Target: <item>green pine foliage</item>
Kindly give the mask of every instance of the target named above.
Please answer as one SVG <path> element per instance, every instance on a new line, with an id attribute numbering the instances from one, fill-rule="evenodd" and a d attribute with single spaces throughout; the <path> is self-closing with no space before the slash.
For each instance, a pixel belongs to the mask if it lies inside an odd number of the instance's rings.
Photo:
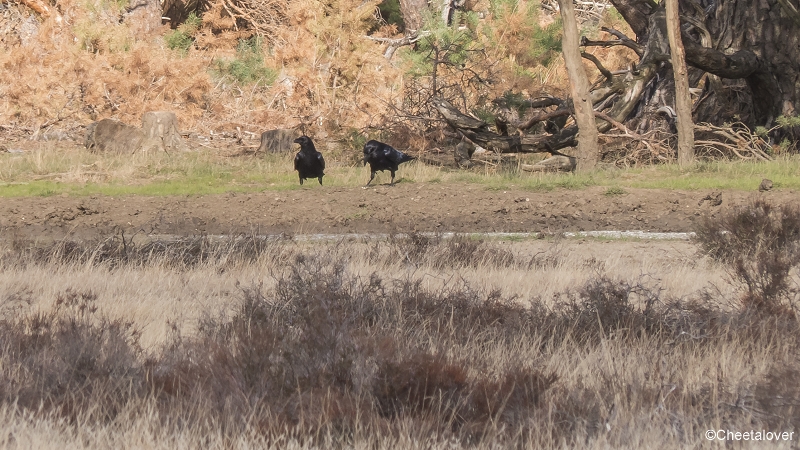
<path id="1" fill-rule="evenodd" d="M 237 49 L 236 59 L 228 60 L 221 59 L 216 61 L 216 67 L 218 75 L 231 77 L 240 84 L 247 85 L 256 84 L 264 86 L 272 85 L 276 79 L 278 74 L 276 70 L 266 66 L 264 62 L 264 58 L 262 53 L 263 39 L 257 36 L 251 38 L 240 40 Z"/>
<path id="2" fill-rule="evenodd" d="M 539 24 L 540 4 L 536 2 L 523 2 L 519 0 L 491 0 L 490 5 L 490 11 L 494 20 L 487 21 L 482 34 L 488 37 L 493 47 L 501 53 L 510 56 L 516 65 L 529 69 L 540 65 L 547 66 L 561 53 L 562 24 L 559 18 L 545 27 Z"/>
<path id="3" fill-rule="evenodd" d="M 404 31 L 404 22 L 400 8 L 400 4 L 399 0 L 383 0 L 378 6 L 380 15 L 387 24 L 397 26 L 398 31 Z"/>
<path id="4" fill-rule="evenodd" d="M 194 43 L 194 36 L 199 29 L 202 22 L 201 18 L 192 12 L 188 17 L 185 22 L 181 24 L 174 30 L 165 35 L 165 41 L 168 48 L 178 51 L 185 55 Z"/>
<path id="5" fill-rule="evenodd" d="M 431 33 L 419 40 L 415 51 L 408 52 L 406 55 L 411 64 L 409 73 L 413 76 L 429 76 L 434 73 L 435 65 L 445 65 L 451 67 L 462 67 L 470 60 L 470 53 L 478 52 L 479 48 L 474 33 L 468 29 L 461 30 L 451 27 L 441 26 L 427 31 Z"/>

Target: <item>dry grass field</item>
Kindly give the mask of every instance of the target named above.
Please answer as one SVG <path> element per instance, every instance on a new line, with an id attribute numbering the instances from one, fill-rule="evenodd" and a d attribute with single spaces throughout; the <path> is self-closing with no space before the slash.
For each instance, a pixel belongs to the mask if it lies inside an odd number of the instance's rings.
<path id="1" fill-rule="evenodd" d="M 0 387 L 0 446 L 16 448 L 651 448 L 719 447 L 706 439 L 706 430 L 794 432 L 798 425 L 798 325 L 795 312 L 798 212 L 757 203 L 701 227 L 697 241 L 612 241 L 596 239 L 478 240 L 463 236 L 394 235 L 387 240 L 271 241 L 254 236 L 131 242 L 118 239 L 44 244 L 18 240 L 3 241 L 0 256 Z M 749 447 L 789 448 L 796 446 L 796 432 L 792 440 L 731 442 Z"/>
<path id="2" fill-rule="evenodd" d="M 721 446 L 706 439 L 706 430 L 796 432 L 800 400 L 797 306 L 800 221 L 796 208 L 797 158 L 787 157 L 761 164 L 703 162 L 679 173 L 669 165 L 625 170 L 607 168 L 579 175 L 530 175 L 508 167 L 494 171 L 456 171 L 415 162 L 402 168 L 398 185 L 360 189 L 369 175 L 352 161 L 353 147 L 332 155 L 324 186 L 298 186 L 289 155 L 235 156 L 209 148 L 171 155 L 97 156 L 75 146 L 25 140 L 5 143 L 20 152 L 0 156 L 0 448 L 668 448 Z M 562 238 L 559 232 L 595 229 L 640 229 L 699 232 L 692 242 Z M 451 238 L 412 231 L 531 231 L 547 237 L 503 241 L 464 234 Z M 334 239 L 314 242 L 291 237 L 305 233 L 390 233 L 389 239 Z M 753 436 L 744 447 L 790 448 L 797 441 Z M 776 182 L 771 192 L 754 192 L 764 176 Z M 721 206 L 702 200 L 722 191 Z"/>
<path id="3" fill-rule="evenodd" d="M 227 17 L 223 1 L 202 2 L 201 14 L 141 32 L 124 0 L 47 1 L 57 14 L 40 16 L 18 1 L 0 1 L 0 80 L 0 120 L 0 448 L 37 449 L 379 449 L 632 448 L 796 448 L 800 423 L 800 326 L 797 315 L 800 275 L 799 161 L 794 143 L 775 143 L 769 162 L 700 160 L 689 168 L 666 164 L 671 156 L 606 158 L 598 170 L 574 174 L 530 174 L 520 168 L 544 155 L 522 155 L 479 162 L 470 170 L 453 170 L 452 145 L 428 99 L 430 93 L 458 100 L 461 109 L 493 123 L 495 99 L 504 99 L 523 120 L 530 113 L 523 100 L 567 95 L 566 73 L 560 57 L 560 23 L 536 1 L 471 1 L 463 26 L 437 27 L 417 45 L 403 47 L 388 61 L 385 44 L 370 38 L 402 37 L 404 32 L 374 14 L 379 0 L 265 2 L 283 17 L 262 37 Z M 145 111 L 174 111 L 186 138 L 188 152 L 101 154 L 83 148 L 88 125 L 107 117 L 138 127 Z M 264 130 L 291 128 L 313 137 L 328 162 L 324 184 L 299 185 L 290 154 L 255 154 Z M 359 163 L 364 142 L 376 137 L 420 158 L 400 168 L 396 187 L 382 173 L 367 190 L 368 171 Z M 606 230 L 697 231 L 692 241 L 567 239 L 563 231 Z M 591 51 L 612 70 L 632 66 L 635 53 L 621 46 Z M 610 10 L 584 27 L 586 37 L 599 38 L 604 25 L 632 35 L 619 13 Z M 314 233 L 390 234 L 388 239 L 334 239 L 312 242 L 296 236 Z M 537 232 L 540 239 L 478 239 L 469 232 Z M 747 433 L 747 438 L 707 439 L 707 430 Z M 772 191 L 757 192 L 763 177 L 775 182 Z M 455 50 L 443 59 L 429 51 L 437 47 Z M 585 62 L 591 77 L 601 76 L 594 63 Z M 466 233 L 446 238 L 440 232 Z"/>

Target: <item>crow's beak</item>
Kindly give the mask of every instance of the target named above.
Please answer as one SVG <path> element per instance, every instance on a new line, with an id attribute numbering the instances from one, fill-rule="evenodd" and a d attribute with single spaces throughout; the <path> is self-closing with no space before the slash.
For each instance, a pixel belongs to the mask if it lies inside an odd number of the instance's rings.
<path id="1" fill-rule="evenodd" d="M 292 142 L 299 144 L 301 143 L 301 138 L 297 138 Z"/>

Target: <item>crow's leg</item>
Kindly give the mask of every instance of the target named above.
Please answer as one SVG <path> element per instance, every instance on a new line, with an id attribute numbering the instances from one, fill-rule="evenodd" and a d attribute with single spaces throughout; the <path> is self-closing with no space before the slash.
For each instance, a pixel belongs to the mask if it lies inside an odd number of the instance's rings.
<path id="1" fill-rule="evenodd" d="M 395 173 L 395 171 L 393 170 L 391 170 L 391 180 L 390 185 L 394 185 Z"/>
<path id="2" fill-rule="evenodd" d="M 369 186 L 370 184 L 373 180 L 376 174 L 376 171 L 372 171 L 371 174 L 370 180 L 368 182 L 365 186 Z"/>
<path id="3" fill-rule="evenodd" d="M 322 180 L 322 176 L 319 176 L 318 178 L 320 186 L 321 185 L 323 185 Z"/>
<path id="4" fill-rule="evenodd" d="M 303 184 L 304 180 L 302 176 L 299 176 L 299 180 L 301 187 Z"/>

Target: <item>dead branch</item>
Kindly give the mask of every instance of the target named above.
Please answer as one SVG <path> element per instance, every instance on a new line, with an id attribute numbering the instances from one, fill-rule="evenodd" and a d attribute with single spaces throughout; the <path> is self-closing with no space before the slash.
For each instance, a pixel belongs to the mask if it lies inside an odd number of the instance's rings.
<path id="1" fill-rule="evenodd" d="M 374 41 L 388 44 L 383 56 L 388 60 L 391 59 L 396 50 L 403 46 L 414 44 L 420 39 L 430 33 L 428 32 L 416 32 L 402 38 L 395 39 L 391 38 L 385 38 L 369 36 L 365 36 L 366 38 Z"/>
<path id="2" fill-rule="evenodd" d="M 643 56 L 643 50 L 641 46 L 622 32 L 613 28 L 607 27 L 601 27 L 601 30 L 614 36 L 624 43 L 624 45 L 630 48 L 635 51 L 639 57 Z"/>
<path id="3" fill-rule="evenodd" d="M 551 106 L 560 106 L 564 104 L 564 100 L 551 96 L 544 96 L 533 99 L 520 101 L 518 105 L 522 107 L 535 109 L 548 107 Z M 492 100 L 492 103 L 500 107 L 508 107 L 508 101 L 503 97 Z"/>
<path id="4" fill-rule="evenodd" d="M 656 155 L 660 160 L 662 155 L 668 153 L 667 148 L 659 142 L 653 140 L 651 136 L 641 135 L 632 131 L 623 124 L 604 113 L 596 110 L 593 115 L 611 124 L 615 128 L 623 132 L 624 136 L 640 142 L 645 147 L 651 155 Z M 619 135 L 615 135 L 615 137 L 619 137 Z"/>
<path id="5" fill-rule="evenodd" d="M 431 99 L 431 102 L 437 110 L 452 127 L 461 130 L 488 130 L 488 123 L 462 113 L 449 102 L 446 100 L 436 97 Z"/>
<path id="6" fill-rule="evenodd" d="M 616 134 L 604 133 L 600 134 L 600 138 L 603 142 L 601 153 L 604 161 L 608 161 L 619 167 L 629 167 L 644 164 L 666 163 L 673 160 L 671 148 L 668 141 L 674 138 L 673 134 L 668 134 L 663 138 L 658 138 L 660 132 L 655 129 L 643 135 L 636 135 L 637 139 L 631 134 Z"/>
<path id="7" fill-rule="evenodd" d="M 603 65 L 595 55 L 585 52 L 581 52 L 581 56 L 586 59 L 594 63 L 597 68 L 606 79 L 610 81 L 613 79 L 613 74 L 607 69 Z"/>
<path id="8" fill-rule="evenodd" d="M 44 18 L 48 18 L 52 13 L 51 7 L 44 2 L 39 0 L 21 0 L 22 3 L 37 13 Z"/>
<path id="9" fill-rule="evenodd" d="M 285 23 L 288 16 L 287 4 L 278 0 L 221 0 L 222 5 L 225 10 L 231 17 L 247 22 L 256 34 L 272 40 L 279 35 L 277 27 Z M 234 30 L 238 28 L 234 19 Z"/>
<path id="10" fill-rule="evenodd" d="M 532 117 L 526 121 L 522 123 L 516 124 L 514 126 L 521 130 L 525 130 L 530 128 L 540 122 L 563 116 L 570 115 L 573 113 L 572 108 L 565 108 L 554 111 L 542 113 L 536 115 Z"/>
<path id="11" fill-rule="evenodd" d="M 599 103 L 594 106 L 594 109 L 598 111 L 602 111 L 603 110 L 619 96 L 616 93 L 612 93 Z"/>
<path id="12" fill-rule="evenodd" d="M 800 24 L 800 13 L 796 7 L 792 3 L 787 0 L 779 0 L 779 4 L 781 5 L 782 9 L 795 23 Z"/>
<path id="13" fill-rule="evenodd" d="M 594 114 L 597 117 L 610 123 L 613 127 L 618 129 L 626 134 L 626 135 L 639 140 L 645 140 L 645 137 L 636 133 L 632 131 L 623 124 L 604 113 L 599 111 L 595 111 Z"/>
<path id="14" fill-rule="evenodd" d="M 600 29 L 618 38 L 615 40 L 606 40 L 596 41 L 588 39 L 584 36 L 581 40 L 581 46 L 587 47 L 596 46 L 607 48 L 615 46 L 624 46 L 631 49 L 641 58 L 644 52 L 641 46 L 621 32 L 611 28 L 603 27 Z"/>
<path id="15" fill-rule="evenodd" d="M 712 149 L 724 154 L 732 154 L 738 158 L 746 160 L 753 159 L 765 161 L 774 159 L 766 152 L 771 148 L 770 145 L 757 135 L 751 132 L 744 124 L 738 123 L 726 127 L 722 127 L 707 123 L 695 124 L 695 136 L 701 136 L 701 139 L 696 140 L 695 146 L 708 150 Z"/>

